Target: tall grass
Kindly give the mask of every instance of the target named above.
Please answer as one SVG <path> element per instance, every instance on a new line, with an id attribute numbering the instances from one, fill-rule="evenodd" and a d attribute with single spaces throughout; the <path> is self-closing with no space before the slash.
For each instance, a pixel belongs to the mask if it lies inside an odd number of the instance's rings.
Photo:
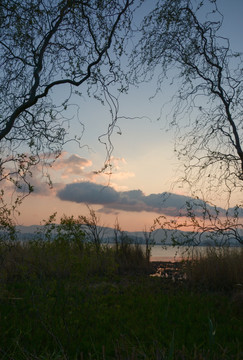
<path id="1" fill-rule="evenodd" d="M 242 288 L 243 292 L 243 248 L 217 247 L 207 247 L 204 252 L 194 252 L 193 256 L 191 261 L 187 262 L 186 270 L 187 278 L 191 285 L 211 290 L 229 290 L 235 288 Z"/>
<path id="2" fill-rule="evenodd" d="M 59 240 L 57 241 L 45 241 L 37 240 L 24 243 L 16 242 L 6 245 L 2 243 L 0 246 L 0 280 L 5 281 L 5 280 L 35 277 L 42 278 L 61 278 L 74 277 L 85 278 L 95 276 L 114 276 L 118 274 L 128 273 L 133 274 L 141 274 L 148 273 L 148 265 L 145 253 L 140 245 L 127 244 L 116 247 L 105 245 L 100 245 L 98 252 L 96 244 L 74 241 Z"/>

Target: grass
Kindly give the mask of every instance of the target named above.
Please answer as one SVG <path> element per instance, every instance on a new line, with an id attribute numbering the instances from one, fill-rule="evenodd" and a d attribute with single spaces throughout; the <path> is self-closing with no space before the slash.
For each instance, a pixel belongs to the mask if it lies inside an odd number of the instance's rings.
<path id="1" fill-rule="evenodd" d="M 106 246 L 97 247 L 80 241 L 68 241 L 64 238 L 55 241 L 35 241 L 23 244 L 19 243 L 4 244 L 0 245 L 0 358 L 6 360 L 42 360 L 54 360 L 93 359 L 97 360 L 172 359 L 202 359 L 222 360 L 226 359 L 239 360 L 243 358 L 243 315 L 242 308 L 235 300 L 236 293 L 233 287 L 222 290 L 221 286 L 208 287 L 205 281 L 201 287 L 195 285 L 201 278 L 197 275 L 203 269 L 205 258 L 198 258 L 198 262 L 191 263 L 189 281 L 184 283 L 174 283 L 165 279 L 148 277 L 149 269 L 147 260 L 139 245 L 124 244 L 113 248 Z"/>
<path id="2" fill-rule="evenodd" d="M 206 247 L 204 253 L 200 252 L 193 253 L 193 259 L 187 263 L 187 276 L 188 280 L 193 287 L 199 287 L 212 290 L 231 290 L 238 287 L 240 289 L 243 282 L 243 248 L 215 247 Z M 242 286 L 242 292 L 243 290 L 243 284 Z"/>

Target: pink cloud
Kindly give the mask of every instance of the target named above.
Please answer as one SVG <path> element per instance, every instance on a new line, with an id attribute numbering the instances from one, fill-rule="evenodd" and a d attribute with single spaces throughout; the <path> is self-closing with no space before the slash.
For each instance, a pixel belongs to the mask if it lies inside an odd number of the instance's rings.
<path id="1" fill-rule="evenodd" d="M 52 168 L 56 171 L 61 171 L 62 175 L 61 176 L 65 178 L 71 175 L 83 175 L 86 167 L 90 167 L 92 165 L 92 161 L 82 157 L 76 154 L 73 154 L 67 157 L 62 157 L 62 156 L 53 164 Z"/>

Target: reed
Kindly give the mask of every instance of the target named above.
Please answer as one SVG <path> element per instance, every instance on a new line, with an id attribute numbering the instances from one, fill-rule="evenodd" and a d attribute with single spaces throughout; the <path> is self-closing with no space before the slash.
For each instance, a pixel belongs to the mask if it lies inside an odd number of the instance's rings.
<path id="1" fill-rule="evenodd" d="M 237 287 L 240 289 L 241 285 L 243 291 L 243 248 L 217 247 L 207 247 L 204 252 L 194 252 L 192 260 L 187 262 L 186 271 L 188 280 L 191 285 L 195 287 L 200 287 L 211 290 L 231 290 Z"/>
<path id="2" fill-rule="evenodd" d="M 0 332 L 0 358 L 6 360 L 120 360 L 197 360 L 240 360 L 243 354 L 241 345 L 243 341 L 242 324 L 243 318 L 242 307 L 237 307 L 229 294 L 197 291 L 180 286 L 176 283 L 160 278 L 149 277 L 146 258 L 139 245 L 133 245 L 128 241 L 113 247 L 101 245 L 98 251 L 96 244 L 74 241 L 64 237 L 56 241 L 43 241 L 39 240 L 27 243 L 0 244 Z"/>

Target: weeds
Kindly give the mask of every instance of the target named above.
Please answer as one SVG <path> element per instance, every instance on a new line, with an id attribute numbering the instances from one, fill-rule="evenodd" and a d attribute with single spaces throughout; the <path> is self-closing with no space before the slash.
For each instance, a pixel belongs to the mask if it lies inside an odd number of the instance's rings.
<path id="1" fill-rule="evenodd" d="M 166 287 L 163 279 L 146 276 L 149 271 L 147 259 L 140 246 L 132 244 L 126 236 L 112 247 L 100 244 L 97 252 L 97 243 L 85 242 L 81 232 L 77 237 L 79 227 L 75 231 L 65 222 L 54 237 L 48 232 L 49 239 L 39 238 L 35 241 L 23 243 L 15 242 L 0 245 L 1 260 L 0 269 L 0 358 L 6 360 L 76 360 L 80 359 L 107 360 L 179 360 L 186 359 L 209 360 L 240 360 L 243 356 L 241 345 L 243 341 L 242 324 L 242 307 L 226 293 L 200 292 L 178 286 L 172 282 Z M 197 274 L 203 269 L 201 263 L 206 262 L 206 257 L 198 257 L 197 262 L 193 260 L 188 267 L 189 281 L 193 284 L 200 282 Z M 230 263 L 243 263 L 232 251 Z M 226 254 L 217 254 L 220 265 Z M 215 257 L 209 252 L 207 264 L 211 255 L 214 260 L 214 268 L 216 272 Z M 231 268 L 237 273 L 239 269 Z"/>
<path id="2" fill-rule="evenodd" d="M 237 284 L 243 284 L 243 248 L 213 247 L 206 248 L 204 253 L 195 253 L 191 261 L 187 262 L 186 271 L 188 280 L 192 286 L 210 290 L 231 290 L 237 287 Z"/>

